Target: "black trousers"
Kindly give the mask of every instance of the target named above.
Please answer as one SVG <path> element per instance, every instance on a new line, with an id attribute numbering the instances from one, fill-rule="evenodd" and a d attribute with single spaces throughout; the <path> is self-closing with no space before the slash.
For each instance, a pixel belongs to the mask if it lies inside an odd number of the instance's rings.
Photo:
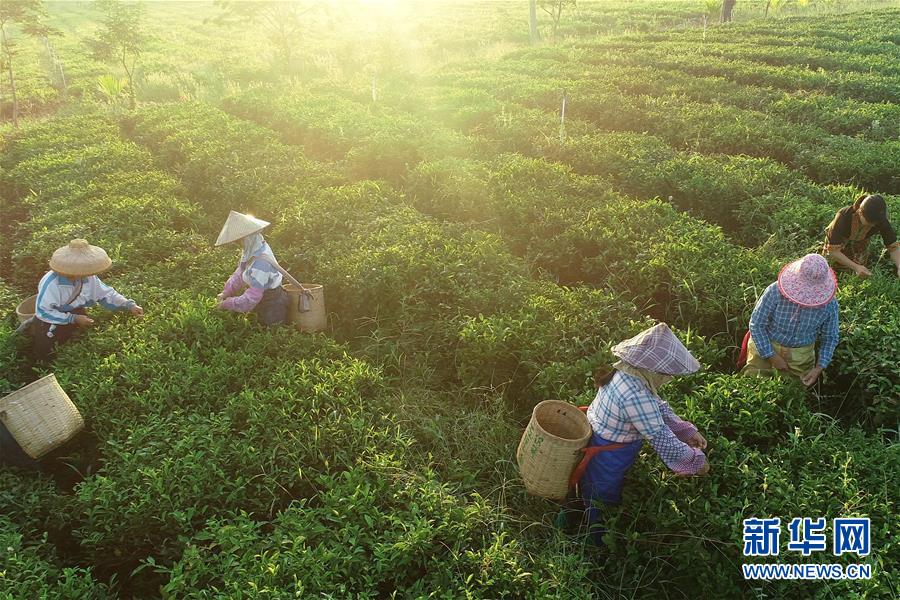
<path id="1" fill-rule="evenodd" d="M 32 352 L 35 362 L 47 362 L 55 355 L 56 347 L 67 342 L 76 332 L 78 328 L 75 324 L 57 325 L 53 332 L 53 337 L 46 336 L 52 325 L 35 317 L 31 325 L 33 340 Z M 74 309 L 73 313 L 82 315 L 87 314 L 83 308 Z"/>
<path id="2" fill-rule="evenodd" d="M 279 325 L 285 323 L 287 318 L 287 306 L 289 299 L 288 294 L 280 287 L 265 290 L 263 297 L 254 310 L 257 315 L 258 322 L 266 326 Z"/>

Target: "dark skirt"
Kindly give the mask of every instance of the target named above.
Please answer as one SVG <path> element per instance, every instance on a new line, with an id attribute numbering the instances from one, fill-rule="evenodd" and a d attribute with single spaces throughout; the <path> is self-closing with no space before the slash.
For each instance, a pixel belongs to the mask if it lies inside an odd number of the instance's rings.
<path id="1" fill-rule="evenodd" d="M 286 322 L 287 318 L 287 306 L 289 298 L 287 294 L 281 286 L 277 288 L 265 290 L 263 297 L 254 310 L 260 323 L 266 326 L 278 325 Z"/>

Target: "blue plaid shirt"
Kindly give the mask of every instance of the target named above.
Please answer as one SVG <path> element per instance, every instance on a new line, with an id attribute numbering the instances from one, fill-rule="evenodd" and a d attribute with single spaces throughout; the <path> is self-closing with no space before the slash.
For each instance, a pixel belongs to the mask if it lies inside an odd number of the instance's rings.
<path id="1" fill-rule="evenodd" d="M 776 281 L 768 287 L 758 300 L 751 317 L 749 327 L 752 338 L 761 358 L 770 358 L 775 354 L 770 340 L 790 348 L 797 348 L 815 343 L 817 338 L 821 338 L 818 356 L 818 365 L 823 368 L 828 367 L 839 340 L 839 308 L 837 300 L 833 299 L 822 307 L 803 307 L 788 300 L 780 291 Z"/>
<path id="2" fill-rule="evenodd" d="M 630 443 L 645 437 L 667 466 L 678 473 L 695 474 L 705 463 L 706 459 L 703 452 L 684 443 L 698 431 L 691 423 L 681 420 L 672 410 L 668 404 L 653 393 L 642 380 L 617 370 L 607 385 L 602 386 L 587 411 L 587 416 L 595 434 L 608 441 L 622 443 Z"/>

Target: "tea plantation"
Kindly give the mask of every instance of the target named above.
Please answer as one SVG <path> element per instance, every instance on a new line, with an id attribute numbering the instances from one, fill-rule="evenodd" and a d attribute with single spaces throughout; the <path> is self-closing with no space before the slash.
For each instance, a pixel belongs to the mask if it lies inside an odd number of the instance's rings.
<path id="1" fill-rule="evenodd" d="M 401 2 L 321 3 L 288 63 L 272 58 L 262 23 L 223 23 L 221 2 L 149 3 L 143 22 L 149 36 L 135 81 L 137 107 L 97 83 L 99 76 L 124 72 L 91 57 L 86 44 L 104 17 L 94 4 L 44 2 L 56 35 L 43 42 L 17 32 L 18 128 L 4 87 L 0 150 L 0 396 L 53 371 L 86 420 L 86 430 L 31 471 L 0 465 L 0 598 L 897 598 L 900 594 L 900 360 L 900 280 L 879 239 L 873 242 L 872 278 L 839 275 L 841 343 L 821 382 L 809 389 L 791 378 L 757 379 L 735 375 L 734 358 L 756 299 L 787 261 L 818 250 L 834 212 L 865 192 L 885 195 L 896 228 L 900 223 L 900 12 L 896 2 L 790 3 L 763 19 L 764 2 L 737 2 L 734 23 L 718 24 L 715 3 L 683 0 L 567 4 L 554 36 L 542 11 L 539 44 L 529 45 L 528 3 L 443 1 L 423 6 Z M 711 473 L 703 478 L 677 478 L 646 445 L 627 481 L 622 505 L 605 508 L 606 548 L 600 550 L 554 527 L 558 505 L 527 495 L 517 471 L 514 451 L 534 405 L 552 397 L 584 406 L 593 398 L 592 372 L 613 359 L 609 347 L 662 319 L 673 327 L 706 368 L 663 389 L 666 400 L 708 438 Z M 105 247 L 115 264 L 103 279 L 145 307 L 142 319 L 93 310 L 96 325 L 61 350 L 53 366 L 32 367 L 28 339 L 15 334 L 15 304 L 34 292 L 52 251 L 76 236 Z M 216 310 L 215 296 L 235 266 L 236 246 L 212 247 L 231 208 L 273 221 L 266 236 L 282 264 L 301 280 L 325 285 L 330 328 L 319 335 L 259 326 L 253 317 Z M 872 552 L 866 557 L 786 552 L 768 562 L 870 564 L 872 579 L 835 581 L 744 581 L 742 548 L 742 520 L 753 517 L 870 517 Z"/>

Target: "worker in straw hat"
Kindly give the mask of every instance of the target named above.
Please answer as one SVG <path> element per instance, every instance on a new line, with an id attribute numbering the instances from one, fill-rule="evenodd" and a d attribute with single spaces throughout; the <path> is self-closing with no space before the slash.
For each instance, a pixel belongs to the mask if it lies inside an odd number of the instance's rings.
<path id="1" fill-rule="evenodd" d="M 593 432 L 588 454 L 593 454 L 579 481 L 581 494 L 587 513 L 588 524 L 594 524 L 600 515 L 592 503 L 597 500 L 609 504 L 620 503 L 624 477 L 636 459 L 645 438 L 670 469 L 682 476 L 707 474 L 709 467 L 704 451 L 708 443 L 694 425 L 679 418 L 659 394 L 661 388 L 675 376 L 695 373 L 700 367 L 699 363 L 665 323 L 660 323 L 613 347 L 612 352 L 619 360 L 613 366 L 613 371 L 597 381 L 599 388 L 586 413 Z M 599 534 L 596 528 L 591 536 Z"/>
<path id="2" fill-rule="evenodd" d="M 231 211 L 214 245 L 219 246 L 234 242 L 241 242 L 242 252 L 236 269 L 227 281 L 222 292 L 218 296 L 219 308 L 236 312 L 255 312 L 263 325 L 274 325 L 286 322 L 288 298 L 282 287 L 283 271 L 278 264 L 274 255 L 260 232 L 271 224 L 247 214 Z"/>
<path id="3" fill-rule="evenodd" d="M 806 386 L 812 385 L 829 364 L 839 340 L 839 306 L 835 298 L 837 283 L 835 274 L 824 257 L 818 254 L 809 254 L 784 266 L 777 279 L 763 292 L 752 313 L 749 326 L 750 336 L 747 345 L 747 358 L 742 373 L 750 375 L 770 375 L 776 370 L 798 375 Z M 820 345 L 817 359 L 815 345 L 818 338 Z"/>
<path id="4" fill-rule="evenodd" d="M 143 309 L 132 300 L 128 299 L 100 280 L 97 276 L 111 267 L 112 261 L 102 248 L 91 245 L 84 239 L 75 239 L 54 252 L 49 262 L 50 270 L 43 276 L 38 285 L 38 293 L 35 304 L 36 311 L 31 324 L 34 342 L 33 353 L 38 362 L 45 360 L 53 354 L 57 345 L 67 342 L 78 328 L 90 327 L 94 321 L 87 316 L 84 309 L 97 304 L 114 311 L 127 311 L 136 316 L 143 316 Z"/>

